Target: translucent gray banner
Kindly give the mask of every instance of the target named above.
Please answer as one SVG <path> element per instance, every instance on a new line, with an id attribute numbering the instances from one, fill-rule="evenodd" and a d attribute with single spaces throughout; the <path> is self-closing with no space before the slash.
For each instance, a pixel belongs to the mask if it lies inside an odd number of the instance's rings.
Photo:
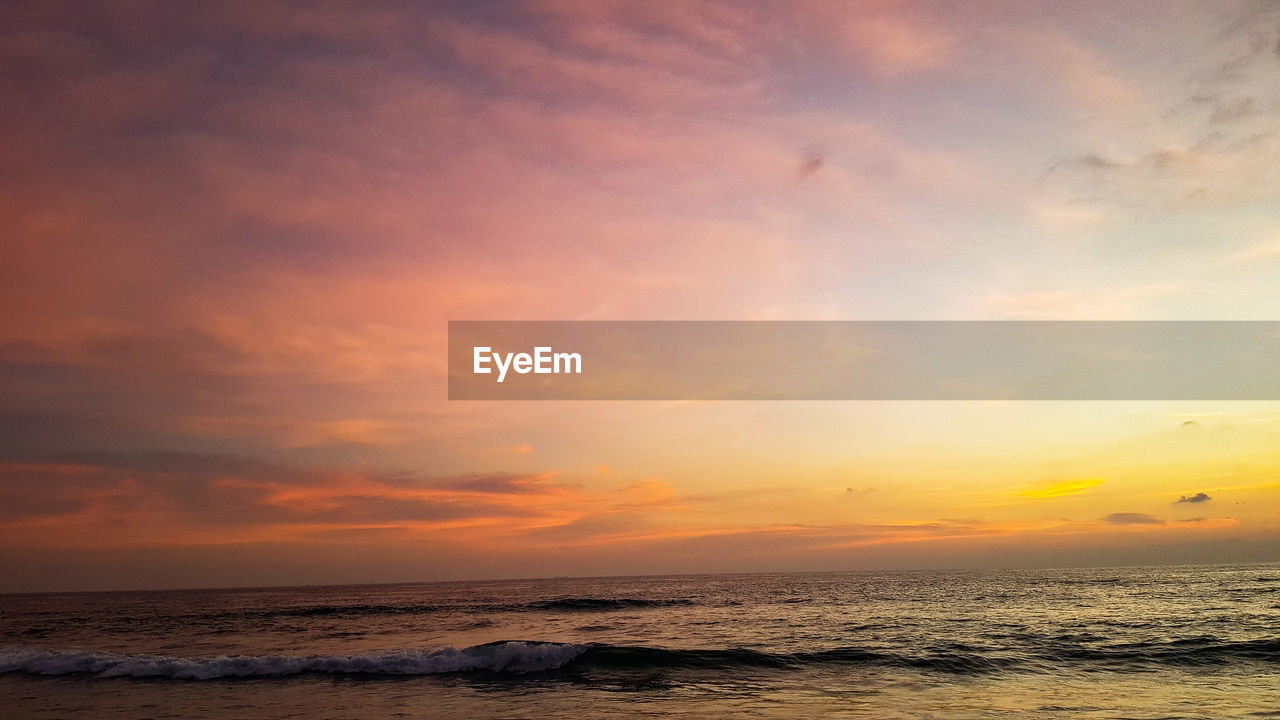
<path id="1" fill-rule="evenodd" d="M 1226 321 L 1011 322 L 1007 321 L 826 321 L 777 322 L 733 321 L 450 321 L 449 326 L 449 399 L 463 400 L 1280 400 L 1280 322 Z"/>

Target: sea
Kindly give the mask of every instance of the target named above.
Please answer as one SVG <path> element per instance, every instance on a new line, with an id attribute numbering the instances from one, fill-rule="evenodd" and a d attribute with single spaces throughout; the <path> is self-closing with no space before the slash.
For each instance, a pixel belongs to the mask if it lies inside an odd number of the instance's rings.
<path id="1" fill-rule="evenodd" d="M 871 572 L 586 578 L 310 587 L 0 595 L 0 718 L 87 718 L 692 718 L 1280 718 L 1280 564 L 1255 565 L 999 571 Z"/>

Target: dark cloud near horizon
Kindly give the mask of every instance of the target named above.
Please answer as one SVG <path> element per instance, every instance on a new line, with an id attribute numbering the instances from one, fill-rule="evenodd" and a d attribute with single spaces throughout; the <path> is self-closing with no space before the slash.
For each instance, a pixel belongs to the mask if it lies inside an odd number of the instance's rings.
<path id="1" fill-rule="evenodd" d="M 1106 522 L 1118 525 L 1163 525 L 1164 521 L 1144 513 L 1123 512 L 1119 513 L 1113 513 L 1102 519 Z"/>
<path id="2" fill-rule="evenodd" d="M 1201 503 L 1209 501 L 1213 498 L 1202 491 L 1191 496 L 1181 496 L 1174 504 L 1187 503 Z"/>

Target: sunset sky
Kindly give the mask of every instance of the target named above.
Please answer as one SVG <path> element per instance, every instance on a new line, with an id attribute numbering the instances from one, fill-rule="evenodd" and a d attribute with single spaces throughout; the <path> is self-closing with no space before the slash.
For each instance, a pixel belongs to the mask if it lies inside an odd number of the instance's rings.
<path id="1" fill-rule="evenodd" d="M 448 320 L 777 320 L 1280 319 L 1280 5 L 1273 3 L 579 2 L 501 3 L 6 3 L 0 10 L 0 591 L 360 582 L 605 574 L 1228 562 L 1280 559 L 1280 402 L 459 402 L 445 399 Z"/>

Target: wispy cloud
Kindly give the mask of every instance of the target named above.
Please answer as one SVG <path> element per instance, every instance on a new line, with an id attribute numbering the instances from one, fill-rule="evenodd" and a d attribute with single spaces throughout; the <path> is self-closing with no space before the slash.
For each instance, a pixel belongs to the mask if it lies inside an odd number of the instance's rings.
<path id="1" fill-rule="evenodd" d="M 1105 480 L 1098 478 L 1086 478 L 1088 479 L 1069 480 L 1057 482 L 1044 486 L 1019 492 L 1020 496 L 1039 499 L 1046 499 L 1078 495 L 1102 484 Z"/>
<path id="2" fill-rule="evenodd" d="M 1276 258 L 1280 258 L 1280 240 L 1268 240 L 1259 242 L 1245 249 L 1235 253 L 1230 256 L 1230 260 L 1237 261 L 1265 260 Z"/>

